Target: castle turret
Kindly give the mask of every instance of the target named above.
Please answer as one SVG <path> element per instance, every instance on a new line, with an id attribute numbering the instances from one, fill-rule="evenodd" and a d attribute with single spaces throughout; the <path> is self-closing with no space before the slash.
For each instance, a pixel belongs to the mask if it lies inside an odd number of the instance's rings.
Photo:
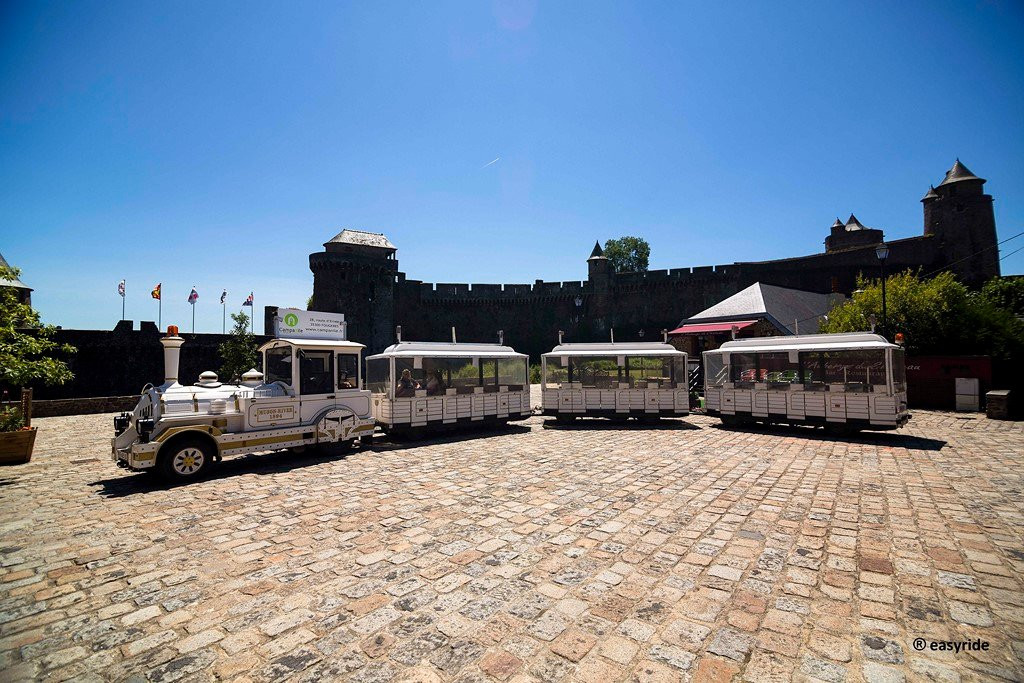
<path id="1" fill-rule="evenodd" d="M 345 229 L 323 245 L 324 251 L 310 254 L 310 267 L 314 275 L 314 283 L 311 310 L 346 314 L 349 338 L 367 344 L 367 353 L 377 353 L 391 343 L 394 324 L 395 300 L 395 282 L 398 266 L 395 256 L 396 248 L 384 234 Z"/>
<path id="2" fill-rule="evenodd" d="M 831 227 L 829 236 L 825 239 L 826 253 L 848 249 L 873 245 L 882 242 L 884 238 L 882 230 L 866 227 L 852 213 L 845 224 L 837 218 Z"/>
<path id="3" fill-rule="evenodd" d="M 974 174 L 957 158 L 940 184 L 934 187 L 922 198 L 924 218 L 924 234 L 939 239 L 939 252 L 943 254 L 945 265 L 969 286 L 978 287 L 987 280 L 1000 274 L 999 261 L 992 197 L 984 193 L 983 186 L 986 180 Z"/>
<path id="4" fill-rule="evenodd" d="M 596 242 L 588 261 L 588 284 L 590 291 L 587 314 L 593 325 L 592 334 L 599 334 L 605 329 L 609 323 L 610 308 L 611 304 L 609 293 L 611 288 L 612 270 L 611 263 L 604 254 L 599 242 Z"/>

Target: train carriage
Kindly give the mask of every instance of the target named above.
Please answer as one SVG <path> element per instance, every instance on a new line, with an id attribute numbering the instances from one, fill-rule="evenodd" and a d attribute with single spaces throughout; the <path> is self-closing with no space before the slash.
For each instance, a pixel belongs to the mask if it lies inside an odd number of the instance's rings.
<path id="1" fill-rule="evenodd" d="M 897 429 L 908 421 L 904 349 L 877 335 L 866 332 L 758 338 L 730 341 L 714 351 L 704 352 L 706 412 L 728 424 L 758 422 L 820 425 L 838 432 Z"/>
<path id="2" fill-rule="evenodd" d="M 668 416 L 686 416 L 689 412 L 689 396 L 687 380 L 687 354 L 676 349 L 667 343 L 645 342 L 561 343 L 542 357 L 542 380 L 543 414 L 566 422 L 577 417 L 602 417 L 621 420 L 631 417 L 642 419 L 655 419 Z"/>
<path id="3" fill-rule="evenodd" d="M 388 433 L 402 432 L 420 428 L 455 426 L 525 419 L 531 415 L 528 376 L 528 357 L 508 346 L 482 343 L 400 342 L 367 359 L 367 387 L 371 394 L 372 411 L 379 428 Z"/>

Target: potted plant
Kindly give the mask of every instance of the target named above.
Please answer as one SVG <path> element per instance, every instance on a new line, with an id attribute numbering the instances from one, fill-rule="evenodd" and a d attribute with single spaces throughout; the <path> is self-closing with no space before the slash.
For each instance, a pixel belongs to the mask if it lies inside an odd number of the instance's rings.
<path id="1" fill-rule="evenodd" d="M 37 429 L 25 425 L 25 421 L 20 410 L 15 407 L 0 408 L 0 464 L 18 464 L 28 462 L 32 454 Z"/>
<path id="2" fill-rule="evenodd" d="M 19 270 L 0 262 L 0 387 L 17 390 L 31 384 L 62 385 L 74 377 L 66 363 L 51 356 L 54 352 L 73 353 L 74 347 L 52 341 L 55 327 L 42 324 L 39 313 L 26 301 L 19 298 L 19 289 L 6 285 L 18 282 Z M 0 463 L 26 463 L 31 457 L 36 431 L 28 423 L 31 415 L 30 408 L 25 415 L 18 407 L 0 406 Z"/>

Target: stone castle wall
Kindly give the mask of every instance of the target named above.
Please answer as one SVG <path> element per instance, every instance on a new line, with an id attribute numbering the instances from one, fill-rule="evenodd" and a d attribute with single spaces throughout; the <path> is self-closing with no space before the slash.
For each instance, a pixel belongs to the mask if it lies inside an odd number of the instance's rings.
<path id="1" fill-rule="evenodd" d="M 66 361 L 74 375 L 73 381 L 61 386 L 33 385 L 34 399 L 43 401 L 97 397 L 120 397 L 138 394 L 146 383 L 161 384 L 164 377 L 163 349 L 158 340 L 162 335 L 153 323 L 142 322 L 141 329 L 132 329 L 132 321 L 123 321 L 113 330 L 86 330 L 58 329 L 54 337 L 55 342 L 73 345 L 78 352 L 61 358 Z M 183 384 L 194 384 L 200 373 L 206 370 L 218 371 L 222 363 L 217 347 L 231 335 L 180 333 L 185 340 L 180 356 L 179 381 Z M 257 336 L 257 343 L 263 343 L 268 337 Z"/>
<path id="2" fill-rule="evenodd" d="M 456 327 L 459 341 L 493 341 L 502 328 L 507 342 L 535 359 L 554 345 L 559 330 L 565 331 L 565 341 L 605 341 L 613 327 L 617 340 L 658 339 L 662 329 L 673 329 L 682 320 L 757 282 L 815 292 L 852 294 L 859 274 L 877 279 L 881 268 L 874 249 L 883 238 L 882 230 L 863 227 L 852 215 L 847 224 L 833 224 L 823 253 L 780 260 L 614 274 L 598 250 L 589 260 L 586 280 L 521 284 L 428 283 L 409 278 L 398 269 L 394 246 L 384 236 L 345 230 L 325 245 L 325 250 L 310 255 L 310 267 L 314 274 L 313 310 L 345 313 L 349 322 L 349 338 L 367 344 L 368 353 L 378 352 L 394 341 L 394 326 L 402 325 L 404 340 L 448 341 L 451 327 Z M 940 185 L 931 189 L 923 201 L 924 228 L 921 236 L 887 242 L 891 252 L 886 265 L 889 274 L 910 269 L 925 275 L 948 269 L 973 288 L 1000 273 L 991 196 L 983 193 L 984 180 L 976 177 L 957 160 Z"/>

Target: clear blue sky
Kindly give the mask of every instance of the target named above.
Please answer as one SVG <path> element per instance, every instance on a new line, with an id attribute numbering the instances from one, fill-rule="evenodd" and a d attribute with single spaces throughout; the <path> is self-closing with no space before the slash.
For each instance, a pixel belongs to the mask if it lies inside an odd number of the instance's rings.
<path id="1" fill-rule="evenodd" d="M 1024 230 L 1024 9 L 1019 2 L 997 2 L 793 3 L 216 2 L 6 2 L 0 5 L 0 252 L 22 270 L 46 321 L 70 327 L 110 328 L 121 315 L 116 282 L 128 280 L 128 318 L 156 319 L 150 288 L 164 282 L 164 323 L 189 324 L 187 293 L 198 286 L 197 331 L 220 330 L 220 289 L 228 288 L 232 311 L 254 289 L 257 304 L 304 305 L 313 285 L 307 256 L 344 226 L 385 233 L 399 248 L 399 267 L 411 277 L 434 282 L 522 282 L 583 279 L 592 242 L 632 233 L 650 240 L 652 269 L 777 258 L 819 252 L 832 220 L 850 213 L 894 239 L 922 233 L 921 197 L 957 158 L 990 182 L 1000 239 Z M 1001 263 L 1006 273 L 1024 272 L 1024 250 Z M 1021 237 L 1002 253 L 1024 246 Z"/>

